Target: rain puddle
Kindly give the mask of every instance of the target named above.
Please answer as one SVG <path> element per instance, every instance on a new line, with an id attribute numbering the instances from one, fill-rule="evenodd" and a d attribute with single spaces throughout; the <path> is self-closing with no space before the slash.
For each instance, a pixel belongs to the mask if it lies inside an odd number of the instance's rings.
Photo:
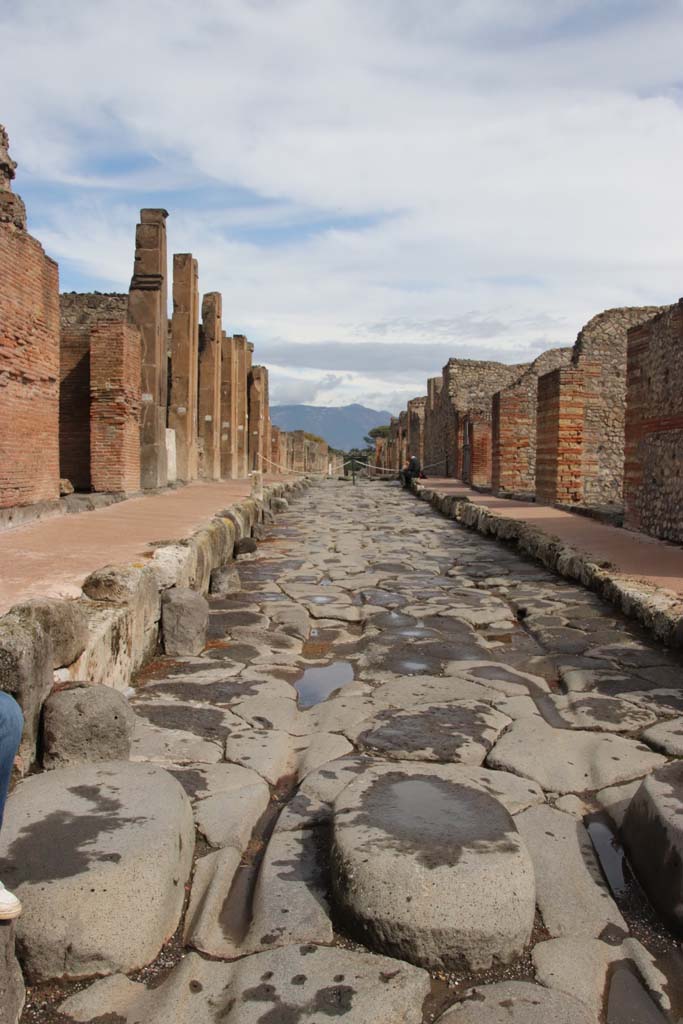
<path id="1" fill-rule="evenodd" d="M 326 666 L 309 668 L 305 670 L 299 680 L 293 683 L 298 694 L 298 707 L 303 708 L 309 708 L 325 700 L 336 690 L 352 682 L 354 678 L 354 671 L 353 666 L 350 662 L 342 661 L 336 661 Z"/>
<path id="2" fill-rule="evenodd" d="M 429 668 L 429 665 L 423 661 L 406 659 L 399 662 L 398 667 L 399 671 L 406 675 L 422 673 L 426 672 Z"/>
<path id="3" fill-rule="evenodd" d="M 626 892 L 628 885 L 625 874 L 625 858 L 623 850 L 607 821 L 598 814 L 585 820 L 585 825 L 602 868 L 611 890 L 617 898 Z"/>

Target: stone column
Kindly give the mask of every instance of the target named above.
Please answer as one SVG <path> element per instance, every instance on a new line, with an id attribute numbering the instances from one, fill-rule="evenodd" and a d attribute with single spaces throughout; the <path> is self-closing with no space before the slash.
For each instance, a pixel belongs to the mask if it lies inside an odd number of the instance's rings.
<path id="1" fill-rule="evenodd" d="M 166 422 L 168 360 L 167 277 L 166 209 L 142 209 L 140 222 L 136 229 L 136 247 L 134 267 L 129 296 L 129 319 L 140 331 L 142 346 L 142 403 L 140 432 L 141 446 L 141 484 L 146 490 L 167 485 Z"/>
<path id="2" fill-rule="evenodd" d="M 251 354 L 248 350 L 249 344 L 245 336 L 236 335 L 234 339 L 236 350 L 236 387 L 235 392 L 237 423 L 236 466 L 235 478 L 246 478 L 248 471 L 248 402 L 247 381 Z"/>
<path id="3" fill-rule="evenodd" d="M 225 479 L 234 479 L 239 475 L 237 471 L 237 445 L 238 429 L 236 392 L 237 394 L 237 347 L 234 339 L 223 332 L 221 347 L 221 430 L 220 441 L 221 463 L 221 477 Z"/>
<path id="4" fill-rule="evenodd" d="M 268 372 L 266 368 L 261 366 L 254 366 L 249 375 L 249 408 L 248 412 L 249 434 L 249 471 L 261 471 L 265 473 L 269 472 L 269 464 L 266 460 L 270 458 L 270 437 L 268 403 Z"/>
<path id="5" fill-rule="evenodd" d="M 295 431 L 291 433 L 292 443 L 292 470 L 296 473 L 301 474 L 305 473 L 306 467 L 305 457 L 306 441 L 304 431 Z"/>
<path id="6" fill-rule="evenodd" d="M 198 460 L 197 447 L 197 422 L 199 314 L 198 264 L 191 254 L 175 254 L 173 258 L 173 313 L 171 329 L 171 392 L 169 410 L 169 427 L 175 431 L 177 479 L 189 481 L 197 477 Z"/>
<path id="7" fill-rule="evenodd" d="M 200 449 L 200 475 L 206 479 L 221 479 L 221 389 L 222 299 L 219 292 L 205 294 L 202 304 L 202 323 L 200 335 L 199 376 L 199 400 L 198 404 Z"/>

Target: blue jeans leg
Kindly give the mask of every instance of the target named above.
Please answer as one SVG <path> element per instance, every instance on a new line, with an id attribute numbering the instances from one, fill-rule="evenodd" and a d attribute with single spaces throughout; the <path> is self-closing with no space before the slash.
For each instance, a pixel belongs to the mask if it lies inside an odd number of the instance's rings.
<path id="1" fill-rule="evenodd" d="M 5 692 L 0 692 L 0 828 L 2 824 L 3 814 L 8 792 L 14 760 L 21 740 L 23 725 L 23 716 L 20 708 L 15 699 Z"/>

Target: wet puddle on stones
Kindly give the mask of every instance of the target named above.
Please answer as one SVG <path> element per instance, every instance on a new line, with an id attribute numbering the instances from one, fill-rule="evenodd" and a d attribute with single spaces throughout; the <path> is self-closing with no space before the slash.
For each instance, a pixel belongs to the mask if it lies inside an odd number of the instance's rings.
<path id="1" fill-rule="evenodd" d="M 599 815 L 595 815 L 584 822 L 597 856 L 610 888 L 615 896 L 621 896 L 626 892 L 628 885 L 625 874 L 625 857 L 623 849 L 614 834 L 606 819 Z"/>
<path id="2" fill-rule="evenodd" d="M 342 661 L 335 661 L 326 666 L 308 668 L 294 684 L 298 694 L 298 708 L 309 708 L 325 700 L 335 691 L 351 683 L 354 679 L 354 668 L 350 662 Z"/>

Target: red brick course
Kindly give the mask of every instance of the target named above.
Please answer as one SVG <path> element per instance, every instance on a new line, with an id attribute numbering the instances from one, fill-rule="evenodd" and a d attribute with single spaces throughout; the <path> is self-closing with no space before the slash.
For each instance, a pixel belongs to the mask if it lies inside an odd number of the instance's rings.
<path id="1" fill-rule="evenodd" d="M 119 322 L 98 324 L 92 328 L 90 339 L 90 457 L 92 486 L 95 491 L 131 493 L 140 490 L 141 472 L 140 449 L 141 371 L 141 339 L 139 331 L 134 326 Z"/>
<path id="2" fill-rule="evenodd" d="M 0 406 L 0 507 L 6 508 L 57 499 L 59 495 L 59 443 L 58 422 L 59 352 L 59 289 L 57 264 L 47 256 L 39 242 L 15 223 L 0 219 Z"/>

